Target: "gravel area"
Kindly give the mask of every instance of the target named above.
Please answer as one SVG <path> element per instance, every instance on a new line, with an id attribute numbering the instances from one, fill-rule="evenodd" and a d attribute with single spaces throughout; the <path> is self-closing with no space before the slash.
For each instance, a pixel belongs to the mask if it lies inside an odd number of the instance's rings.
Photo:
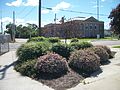
<path id="1" fill-rule="evenodd" d="M 69 71 L 71 72 L 69 72 L 65 75 L 61 77 L 56 79 L 48 80 L 39 79 L 39 81 L 43 84 L 48 86 L 56 90 L 66 90 L 66 89 L 74 87 L 80 83 L 84 78 L 82 76 L 75 72 L 71 70 Z"/>

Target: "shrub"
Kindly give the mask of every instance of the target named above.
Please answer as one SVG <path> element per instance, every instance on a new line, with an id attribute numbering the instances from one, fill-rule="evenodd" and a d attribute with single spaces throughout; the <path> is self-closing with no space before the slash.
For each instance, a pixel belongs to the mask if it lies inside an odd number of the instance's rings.
<path id="1" fill-rule="evenodd" d="M 78 42 L 74 43 L 76 42 L 72 43 L 71 42 L 70 46 L 75 49 L 78 50 L 91 47 L 93 46 L 91 43 L 87 42 Z"/>
<path id="2" fill-rule="evenodd" d="M 46 38 L 44 37 L 34 37 L 30 39 L 26 42 L 39 42 L 46 41 Z"/>
<path id="3" fill-rule="evenodd" d="M 60 39 L 57 37 L 52 37 L 48 38 L 48 41 L 51 43 L 56 43 L 60 42 Z"/>
<path id="4" fill-rule="evenodd" d="M 39 57 L 37 62 L 35 66 L 39 73 L 41 76 L 41 74 L 45 76 L 46 74 L 47 76 L 48 77 L 52 77 L 50 76 L 56 77 L 60 76 L 64 74 L 68 71 L 68 66 L 66 61 L 64 57 L 63 59 L 60 55 L 56 54 L 49 53 L 49 54 Z"/>
<path id="5" fill-rule="evenodd" d="M 27 60 L 27 61 L 23 63 L 18 63 L 20 62 L 16 63 L 16 64 L 14 68 L 17 72 L 19 72 L 23 75 L 28 76 L 32 78 L 38 77 L 37 76 L 37 71 L 34 67 L 36 63 L 37 60 Z"/>
<path id="6" fill-rule="evenodd" d="M 95 54 L 93 54 L 95 53 L 88 50 L 79 50 L 74 52 L 73 52 L 70 57 L 69 59 L 69 63 L 68 61 L 70 67 L 76 71 L 84 75 L 89 75 L 95 71 L 99 69 L 100 63 L 100 58 Z"/>
<path id="7" fill-rule="evenodd" d="M 71 43 L 75 42 L 79 42 L 79 39 L 75 38 L 72 38 Z"/>
<path id="8" fill-rule="evenodd" d="M 102 48 L 100 47 L 91 47 L 93 48 L 88 48 L 100 57 L 100 63 L 103 64 L 108 61 L 109 57 L 108 53 Z"/>
<path id="9" fill-rule="evenodd" d="M 52 51 L 68 59 L 70 55 L 71 51 L 73 51 L 73 49 L 68 45 L 60 43 L 57 43 L 53 45 L 51 49 Z"/>
<path id="10" fill-rule="evenodd" d="M 19 61 L 25 61 L 29 59 L 33 59 L 38 57 L 47 53 L 47 52 L 51 46 L 50 47 L 50 43 L 46 42 L 35 42 L 37 43 L 32 42 L 30 43 L 23 44 L 19 49 L 18 47 L 17 54 Z"/>
<path id="11" fill-rule="evenodd" d="M 102 45 L 97 45 L 95 46 L 100 47 L 104 49 L 105 50 L 106 50 L 107 54 L 108 52 L 109 58 L 113 58 L 112 53 L 109 47 Z"/>

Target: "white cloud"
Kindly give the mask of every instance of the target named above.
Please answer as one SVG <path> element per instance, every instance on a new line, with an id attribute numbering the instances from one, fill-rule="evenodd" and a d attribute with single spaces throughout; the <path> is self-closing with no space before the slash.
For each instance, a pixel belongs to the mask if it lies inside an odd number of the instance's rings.
<path id="1" fill-rule="evenodd" d="M 25 26 L 27 23 L 35 24 L 38 25 L 38 21 L 36 20 L 27 20 L 19 18 L 16 18 L 16 22 L 15 23 L 16 25 L 20 25 L 21 24 Z M 4 17 L 3 19 L 2 17 L 3 26 L 3 30 L 6 30 L 6 25 L 13 22 L 13 19 L 9 17 Z M 47 24 L 51 23 L 51 21 L 47 21 L 49 20 L 45 21 L 42 21 L 41 24 L 42 27 Z M 1 18 L 0 20 L 1 21 Z M 1 23 L 0 24 L 1 26 Z"/>
<path id="2" fill-rule="evenodd" d="M 2 17 L 2 22 L 5 23 L 9 23 L 13 21 L 12 18 L 8 17 L 4 17 L 3 19 Z"/>
<path id="3" fill-rule="evenodd" d="M 102 0 L 100 1 L 105 2 L 107 0 Z"/>
<path id="4" fill-rule="evenodd" d="M 97 8 L 97 5 L 94 5 L 93 8 Z M 102 5 L 98 7 L 100 7 L 101 8 L 105 6 Z"/>
<path id="5" fill-rule="evenodd" d="M 42 12 L 40 13 L 44 14 L 48 14 L 50 11 L 46 9 L 40 11 Z"/>
<path id="6" fill-rule="evenodd" d="M 12 18 L 8 17 L 6 17 L 2 18 L 3 25 L 2 23 L 3 27 L 2 25 L 3 28 L 3 31 L 6 30 L 6 25 L 12 22 L 13 21 Z M 1 21 L 1 20 L 0 19 L 0 21 Z"/>
<path id="7" fill-rule="evenodd" d="M 107 29 L 111 28 L 110 27 L 110 24 L 109 23 L 111 22 L 105 22 L 104 24 L 104 28 Z"/>
<path id="8" fill-rule="evenodd" d="M 14 1 L 10 3 L 6 3 L 7 6 L 20 6 L 22 4 L 22 0 L 18 0 Z"/>
<path id="9" fill-rule="evenodd" d="M 38 25 L 38 22 L 34 20 L 29 20 L 25 22 L 27 23 L 34 24 Z"/>
<path id="10" fill-rule="evenodd" d="M 45 27 L 43 26 L 51 23 L 52 22 L 48 21 L 42 21 L 41 23 L 41 27 Z"/>
<path id="11" fill-rule="evenodd" d="M 15 7 L 24 6 L 38 6 L 39 2 L 39 0 L 28 0 L 25 2 L 22 1 L 24 0 L 17 0 L 15 1 L 14 1 L 10 3 L 6 3 L 7 6 L 17 6 Z M 52 8 L 52 12 L 57 12 L 61 9 L 66 9 L 72 6 L 71 5 L 71 4 L 67 2 L 61 1 L 63 2 L 61 2 L 55 6 L 53 7 Z M 42 12 L 40 13 L 44 14 L 48 14 L 50 11 L 51 10 L 44 9 L 40 11 Z"/>
<path id="12" fill-rule="evenodd" d="M 52 8 L 54 12 L 56 12 L 60 10 L 61 9 L 66 9 L 70 7 L 71 5 L 71 4 L 63 1 L 61 2 L 54 7 Z"/>
<path id="13" fill-rule="evenodd" d="M 39 2 L 39 0 L 27 0 L 27 2 L 23 2 L 23 5 L 26 6 L 38 6 Z"/>
<path id="14" fill-rule="evenodd" d="M 18 0 L 14 1 L 10 3 L 6 3 L 7 6 L 17 6 L 15 7 L 24 6 L 38 6 L 39 0 L 28 0 L 25 2 L 22 1 L 24 0 Z"/>
<path id="15" fill-rule="evenodd" d="M 18 25 L 23 24 L 21 25 L 26 25 L 26 23 L 29 23 L 38 25 L 38 22 L 34 20 L 27 20 L 19 18 L 16 18 L 16 23 L 14 24 Z M 6 30 L 6 25 L 10 23 L 13 23 L 13 19 L 9 17 L 4 17 L 3 19 L 2 17 L 3 26 L 3 30 Z M 1 18 L 0 20 L 1 22 Z M 1 24 L 0 23 L 0 25 L 1 25 Z"/>

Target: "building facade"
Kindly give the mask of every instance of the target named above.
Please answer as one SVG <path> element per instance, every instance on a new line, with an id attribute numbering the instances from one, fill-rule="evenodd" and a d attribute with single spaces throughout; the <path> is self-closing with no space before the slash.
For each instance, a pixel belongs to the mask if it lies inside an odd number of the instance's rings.
<path id="1" fill-rule="evenodd" d="M 65 22 L 61 24 L 51 24 L 45 25 L 42 29 L 42 35 L 46 37 L 53 37 L 68 38 L 88 38 L 86 37 L 92 38 L 97 37 L 98 34 L 100 37 L 104 37 L 104 23 L 103 21 L 99 21 L 93 17 L 89 17 L 91 18 L 88 18 L 84 20 L 73 20 L 66 22 Z"/>

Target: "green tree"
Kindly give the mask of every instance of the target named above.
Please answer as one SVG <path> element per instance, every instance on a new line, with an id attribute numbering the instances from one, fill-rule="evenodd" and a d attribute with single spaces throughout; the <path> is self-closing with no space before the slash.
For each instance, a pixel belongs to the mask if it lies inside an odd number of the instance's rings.
<path id="1" fill-rule="evenodd" d="M 14 24 L 10 23 L 6 25 L 6 29 L 7 29 L 5 32 L 11 35 L 11 40 L 14 41 L 14 36 L 13 36 L 15 33 L 15 31 L 13 31 Z M 16 25 L 15 26 L 16 28 Z"/>
<path id="2" fill-rule="evenodd" d="M 29 36 L 30 38 L 36 36 L 38 36 L 38 26 L 35 24 L 33 24 L 27 23 L 27 27 L 29 30 Z"/>
<path id="3" fill-rule="evenodd" d="M 118 35 L 119 35 L 119 39 L 120 37 L 120 4 L 118 4 L 118 6 L 111 11 L 109 17 L 107 17 L 111 19 L 110 26 L 111 24 L 111 31 L 112 29 L 114 33 Z"/>
<path id="4" fill-rule="evenodd" d="M 22 33 L 22 31 L 23 25 L 18 25 L 16 28 L 16 37 L 19 38 L 21 37 Z"/>
<path id="5" fill-rule="evenodd" d="M 16 26 L 15 35 L 16 38 L 29 38 L 33 37 L 38 36 L 38 26 L 35 24 L 33 24 L 27 23 L 25 26 L 21 25 Z M 11 24 L 6 25 L 6 29 L 7 29 L 5 32 L 11 35 L 11 39 L 13 40 L 13 34 L 12 27 L 13 29 L 13 24 L 9 23 Z"/>

